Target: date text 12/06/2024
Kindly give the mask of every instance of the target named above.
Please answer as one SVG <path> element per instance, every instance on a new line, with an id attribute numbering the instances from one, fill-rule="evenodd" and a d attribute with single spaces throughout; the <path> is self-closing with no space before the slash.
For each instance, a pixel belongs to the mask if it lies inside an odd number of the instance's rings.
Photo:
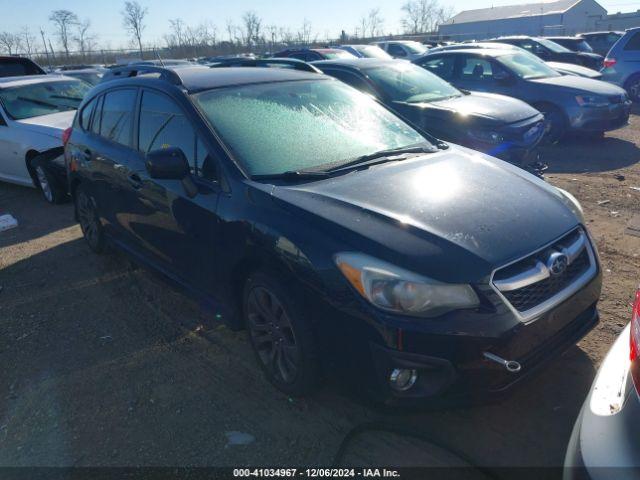
<path id="1" fill-rule="evenodd" d="M 305 477 L 310 478 L 354 478 L 358 477 L 369 478 L 400 478 L 400 474 L 398 470 L 382 468 L 362 468 L 358 469 L 350 468 L 339 469 L 313 468 L 304 469 L 284 468 L 260 468 L 256 469 L 233 469 L 233 476 L 236 478 L 259 477 L 268 478 Z"/>

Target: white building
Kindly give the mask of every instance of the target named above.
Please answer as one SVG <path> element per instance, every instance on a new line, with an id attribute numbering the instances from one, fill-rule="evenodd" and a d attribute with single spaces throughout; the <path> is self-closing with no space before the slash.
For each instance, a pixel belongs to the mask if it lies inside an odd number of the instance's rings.
<path id="1" fill-rule="evenodd" d="M 507 35 L 527 35 L 534 36 L 557 35 L 572 35 L 577 33 L 596 30 L 596 26 L 607 16 L 607 11 L 594 0 L 549 0 L 536 3 L 502 6 L 472 10 L 462 11 L 437 28 L 439 35 L 452 40 L 483 39 Z"/>

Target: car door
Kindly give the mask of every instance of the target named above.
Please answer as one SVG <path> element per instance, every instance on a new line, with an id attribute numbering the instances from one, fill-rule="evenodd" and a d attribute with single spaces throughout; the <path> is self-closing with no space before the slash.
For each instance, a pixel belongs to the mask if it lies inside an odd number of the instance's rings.
<path id="1" fill-rule="evenodd" d="M 219 189 L 217 161 L 197 134 L 185 110 L 171 97 L 162 92 L 143 88 L 137 116 L 137 148 L 132 160 L 138 184 L 131 184 L 131 196 L 136 197 L 129 212 L 128 225 L 135 238 L 135 247 L 138 252 L 173 276 L 190 285 L 211 285 L 218 225 L 216 213 Z M 176 146 L 183 151 L 191 168 L 191 175 L 184 180 L 152 179 L 145 168 L 145 157 L 148 152 Z"/>
<path id="2" fill-rule="evenodd" d="M 458 61 L 457 70 L 453 84 L 459 88 L 472 91 L 504 94 L 510 96 L 517 96 L 517 91 L 516 84 L 503 81 L 504 77 L 513 76 L 494 60 L 489 57 L 478 55 L 460 55 Z"/>
<path id="3" fill-rule="evenodd" d="M 26 166 L 23 147 L 21 145 L 21 135 L 16 125 L 11 123 L 0 105 L 0 179 L 25 185 L 31 185 L 32 181 Z"/>
<path id="4" fill-rule="evenodd" d="M 138 91 L 134 88 L 121 88 L 107 91 L 99 100 L 93 118 L 90 131 L 93 136 L 91 143 L 81 154 L 90 159 L 91 165 L 91 189 L 96 198 L 99 212 L 106 230 L 112 233 L 117 241 L 130 245 L 132 239 L 128 232 L 126 221 L 126 216 L 131 200 L 129 193 L 132 180 L 131 159 L 132 151 L 133 117 Z"/>

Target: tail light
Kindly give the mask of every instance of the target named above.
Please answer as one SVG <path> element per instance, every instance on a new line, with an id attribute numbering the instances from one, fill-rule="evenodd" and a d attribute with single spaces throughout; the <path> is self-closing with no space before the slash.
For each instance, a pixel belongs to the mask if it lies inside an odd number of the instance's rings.
<path id="1" fill-rule="evenodd" d="M 62 140 L 63 146 L 67 146 L 66 145 L 70 139 L 72 132 L 72 127 L 65 129 L 62 134 Z"/>
<path id="2" fill-rule="evenodd" d="M 617 62 L 615 58 L 605 58 L 603 62 L 604 67 L 606 68 L 610 68 L 614 66 Z"/>
<path id="3" fill-rule="evenodd" d="M 632 315 L 630 326 L 630 355 L 631 365 L 630 369 L 636 390 L 640 395 L 640 289 L 637 290 L 633 306 Z"/>

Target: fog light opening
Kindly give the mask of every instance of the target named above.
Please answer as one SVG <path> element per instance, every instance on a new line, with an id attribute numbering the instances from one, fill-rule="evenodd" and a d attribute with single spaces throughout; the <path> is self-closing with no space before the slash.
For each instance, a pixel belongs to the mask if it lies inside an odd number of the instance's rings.
<path id="1" fill-rule="evenodd" d="M 406 391 L 413 387 L 417 380 L 418 376 L 416 369 L 403 369 L 395 368 L 391 373 L 389 379 L 390 384 L 393 389 L 397 391 Z"/>

